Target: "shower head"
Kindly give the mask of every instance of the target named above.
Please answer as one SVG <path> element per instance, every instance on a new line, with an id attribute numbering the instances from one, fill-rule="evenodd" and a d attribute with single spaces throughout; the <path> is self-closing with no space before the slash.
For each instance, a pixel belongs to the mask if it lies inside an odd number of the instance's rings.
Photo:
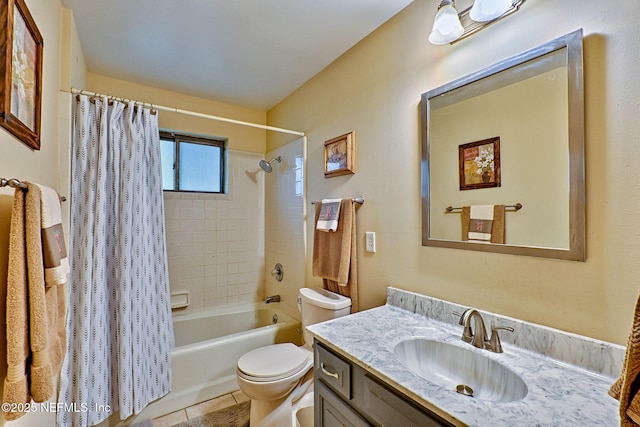
<path id="1" fill-rule="evenodd" d="M 259 166 L 266 172 L 268 173 L 272 172 L 272 168 L 271 163 L 275 161 L 279 163 L 281 162 L 281 156 L 277 156 L 279 157 L 274 158 L 269 161 L 262 160 L 259 162 Z"/>

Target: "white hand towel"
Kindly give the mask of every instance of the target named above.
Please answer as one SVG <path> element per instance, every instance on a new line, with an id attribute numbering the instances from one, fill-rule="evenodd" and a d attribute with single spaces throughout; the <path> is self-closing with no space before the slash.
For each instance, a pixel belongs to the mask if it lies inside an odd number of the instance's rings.
<path id="1" fill-rule="evenodd" d="M 323 199 L 322 201 L 320 214 L 316 226 L 317 230 L 328 232 L 331 231 L 336 231 L 338 227 L 338 221 L 340 210 L 341 199 Z"/>
<path id="2" fill-rule="evenodd" d="M 474 241 L 484 243 L 491 243 L 491 237 L 492 227 L 494 212 L 494 205 L 472 205 L 470 208 L 470 220 L 468 237 L 469 241 Z"/>
<path id="3" fill-rule="evenodd" d="M 41 196 L 41 221 L 45 275 L 45 283 L 49 286 L 67 283 L 67 276 L 69 272 L 69 264 L 66 249 L 62 225 L 62 217 L 59 194 L 56 191 L 43 185 L 35 184 L 40 188 Z"/>

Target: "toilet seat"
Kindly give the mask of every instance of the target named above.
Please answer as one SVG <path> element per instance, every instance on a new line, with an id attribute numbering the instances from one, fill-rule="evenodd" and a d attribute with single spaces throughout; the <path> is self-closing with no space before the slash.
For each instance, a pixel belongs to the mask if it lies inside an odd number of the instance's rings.
<path id="1" fill-rule="evenodd" d="M 304 351 L 291 343 L 285 343 L 266 346 L 252 350 L 240 357 L 237 364 L 237 370 L 238 374 L 245 379 L 256 382 L 268 382 L 280 380 L 294 375 L 309 366 L 310 360 L 309 353 Z"/>

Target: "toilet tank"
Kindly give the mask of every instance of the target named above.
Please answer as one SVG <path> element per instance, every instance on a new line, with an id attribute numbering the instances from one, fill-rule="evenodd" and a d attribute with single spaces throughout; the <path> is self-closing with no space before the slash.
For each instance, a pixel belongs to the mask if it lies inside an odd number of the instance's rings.
<path id="1" fill-rule="evenodd" d="M 351 299 L 347 297 L 319 288 L 302 288 L 299 292 L 299 307 L 301 311 L 301 321 L 304 333 L 304 340 L 306 345 L 311 345 L 313 337 L 306 329 L 306 326 L 332 319 L 344 316 L 350 314 L 351 304 Z"/>

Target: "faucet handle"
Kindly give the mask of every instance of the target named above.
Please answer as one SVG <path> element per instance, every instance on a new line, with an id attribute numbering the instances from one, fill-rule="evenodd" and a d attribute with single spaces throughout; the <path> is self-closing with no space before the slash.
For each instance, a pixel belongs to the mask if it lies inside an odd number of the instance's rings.
<path id="1" fill-rule="evenodd" d="M 496 326 L 491 326 L 491 336 L 489 342 L 488 348 L 487 349 L 493 352 L 497 353 L 501 353 L 503 352 L 498 332 L 500 330 L 505 330 L 510 332 L 514 332 L 514 328 L 510 327 Z"/>
<path id="2" fill-rule="evenodd" d="M 277 262 L 273 270 L 271 270 L 271 275 L 278 281 L 282 281 L 283 279 L 283 268 L 282 264 L 278 263 Z"/>

